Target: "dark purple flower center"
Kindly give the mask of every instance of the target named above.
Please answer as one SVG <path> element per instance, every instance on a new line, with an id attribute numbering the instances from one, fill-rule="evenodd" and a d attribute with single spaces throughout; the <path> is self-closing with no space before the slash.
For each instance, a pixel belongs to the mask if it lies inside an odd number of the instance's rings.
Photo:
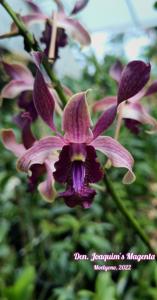
<path id="1" fill-rule="evenodd" d="M 64 47 L 66 46 L 68 42 L 68 38 L 66 33 L 64 29 L 62 28 L 58 28 L 57 31 L 56 45 L 55 50 L 55 61 L 59 56 L 59 49 L 60 47 Z M 51 41 L 51 37 L 53 28 L 47 21 L 44 31 L 42 32 L 42 36 L 40 40 L 42 44 L 43 43 L 46 44 L 46 47 L 44 51 L 47 56 L 48 54 Z"/>
<path id="2" fill-rule="evenodd" d="M 140 127 L 141 123 L 139 121 L 127 118 L 125 119 L 124 120 L 126 126 L 133 134 L 138 135 L 140 132 Z"/>
<path id="3" fill-rule="evenodd" d="M 73 207 L 77 205 L 80 205 L 85 208 L 91 207 L 90 206 L 96 193 L 95 190 L 90 187 L 89 184 L 97 182 L 101 179 L 103 174 L 98 161 L 97 160 L 96 151 L 92 146 L 88 146 L 81 144 L 69 144 L 71 145 L 64 146 L 60 154 L 59 159 L 55 164 L 55 168 L 56 170 L 53 174 L 55 180 L 61 183 L 66 183 L 66 190 L 60 193 L 60 197 L 64 197 L 65 201 L 68 206 Z"/>
<path id="4" fill-rule="evenodd" d="M 75 191 L 75 192 L 79 193 L 80 192 L 82 187 L 83 187 L 85 178 L 85 166 L 83 162 L 81 161 L 74 161 L 72 164 L 72 175 L 73 187 Z"/>

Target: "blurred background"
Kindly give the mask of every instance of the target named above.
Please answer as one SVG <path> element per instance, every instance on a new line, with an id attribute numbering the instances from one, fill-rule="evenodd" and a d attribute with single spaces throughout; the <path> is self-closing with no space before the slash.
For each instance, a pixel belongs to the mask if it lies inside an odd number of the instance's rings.
<path id="1" fill-rule="evenodd" d="M 97 188 L 97 195 L 91 209 L 85 210 L 79 207 L 71 209 L 67 207 L 62 199 L 56 201 L 52 204 L 44 202 L 38 192 L 29 193 L 25 174 L 17 173 L 16 168 L 16 158 L 0 144 L 0 291 L 0 300 L 7 300 L 123 300 L 157 300 L 157 266 L 155 261 L 129 262 L 123 262 L 132 265 L 132 271 L 116 271 L 102 272 L 93 270 L 93 263 L 89 261 L 74 261 L 74 253 L 90 254 L 96 252 L 100 254 L 107 253 L 125 253 L 129 252 L 146 254 L 148 251 L 134 231 L 118 210 L 105 188 L 102 181 Z M 91 88 L 93 92 L 90 103 L 107 95 L 115 95 L 117 91 L 117 85 L 109 75 L 109 69 L 118 59 L 123 63 L 136 59 L 140 59 L 150 62 L 152 67 L 152 76 L 150 82 L 157 79 L 157 2 L 150 0 L 112 0 L 108 1 L 90 0 L 88 6 L 76 17 L 84 24 L 91 34 L 92 40 L 91 46 L 82 48 L 71 40 L 69 45 L 60 50 L 58 59 L 55 65 L 56 72 L 61 80 L 74 92 Z M 131 186 L 124 186 L 121 181 L 124 171 L 112 168 L 108 171 L 117 192 L 123 201 L 126 208 L 133 214 L 147 234 L 153 246 L 157 249 L 157 135 L 147 135 L 145 126 L 141 127 L 139 134 L 135 135 L 123 126 L 120 135 L 120 141 L 132 154 L 135 160 L 135 172 L 137 179 Z M 24 62 L 30 59 L 28 55 L 24 50 L 22 38 L 16 36 L 15 38 L 0 40 L 0 53 L 2 58 L 6 58 L 12 62 L 17 61 Z M 13 128 L 20 140 L 20 131 L 12 120 L 13 116 L 18 113 L 17 100 L 4 99 L 0 109 L 0 128 Z M 9 31 L 11 22 L 10 18 L 0 5 L 0 35 Z M 53 0 L 35 0 L 42 10 L 50 15 L 52 10 L 56 8 Z M 9 0 L 10 5 L 21 14 L 29 12 L 28 6 L 21 0 Z M 155 94 L 144 101 L 150 106 L 151 115 L 157 118 L 157 95 Z M 35 124 L 33 129 L 39 136 L 39 130 L 44 134 L 50 132 L 43 127 L 42 121 L 38 120 Z M 0 65 L 0 89 L 8 82 L 8 77 Z M 38 39 L 43 28 L 37 24 L 29 27 Z M 64 0 L 67 13 L 71 11 L 75 1 L 71 0 Z M 106 133 L 113 136 L 115 125 Z M 95 122 L 99 114 L 93 114 L 91 119 Z M 110 261 L 105 265 L 117 265 L 116 261 Z M 101 162 L 105 163 L 104 157 L 100 155 Z M 60 118 L 56 120 L 60 124 Z"/>

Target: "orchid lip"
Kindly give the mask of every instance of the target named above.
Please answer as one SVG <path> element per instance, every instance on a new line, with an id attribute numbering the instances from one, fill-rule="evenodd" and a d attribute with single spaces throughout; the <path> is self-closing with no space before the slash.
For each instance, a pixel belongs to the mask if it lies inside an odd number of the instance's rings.
<path id="1" fill-rule="evenodd" d="M 74 161 L 72 167 L 72 175 L 73 183 L 73 187 L 75 191 L 75 192 L 79 193 L 84 184 L 85 174 L 85 167 L 83 163 L 83 162 L 78 161 Z"/>

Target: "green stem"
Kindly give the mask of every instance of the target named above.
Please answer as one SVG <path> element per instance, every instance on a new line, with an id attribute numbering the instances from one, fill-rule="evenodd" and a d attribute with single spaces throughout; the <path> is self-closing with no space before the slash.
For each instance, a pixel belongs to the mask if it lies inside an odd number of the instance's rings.
<path id="1" fill-rule="evenodd" d="M 24 23 L 20 18 L 14 11 L 8 3 L 4 0 L 0 0 L 0 3 L 8 13 L 11 17 L 14 22 L 18 28 L 19 32 L 24 38 L 25 44 L 28 52 L 32 51 L 30 50 L 38 51 L 42 51 L 33 34 L 30 33 Z M 44 68 L 51 80 L 64 106 L 65 104 L 66 106 L 67 101 L 60 82 L 57 78 L 53 71 L 52 72 L 51 66 L 46 58 L 45 58 L 42 64 L 43 64 Z"/>
<path id="2" fill-rule="evenodd" d="M 141 239 L 147 247 L 151 252 L 151 253 L 155 254 L 157 261 L 157 253 L 153 247 L 151 245 L 148 238 L 147 237 L 145 233 L 136 220 L 129 212 L 125 207 L 122 202 L 121 200 L 116 193 L 114 189 L 114 187 L 107 174 L 105 174 L 104 179 L 107 189 L 110 195 L 117 206 L 118 208 L 126 219 L 130 222 L 130 224 L 135 231 L 136 233 Z"/>

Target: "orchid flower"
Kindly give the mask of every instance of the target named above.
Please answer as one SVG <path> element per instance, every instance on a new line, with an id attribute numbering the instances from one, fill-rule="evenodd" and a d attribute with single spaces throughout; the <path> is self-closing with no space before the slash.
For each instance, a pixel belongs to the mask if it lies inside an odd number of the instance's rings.
<path id="1" fill-rule="evenodd" d="M 35 109 L 34 104 L 32 100 L 32 93 L 34 81 L 34 78 L 32 74 L 28 68 L 24 65 L 17 63 L 19 64 L 12 64 L 2 61 L 3 67 L 7 74 L 11 77 L 11 81 L 3 87 L 3 88 L 0 94 L 0 98 L 8 98 L 12 99 L 18 96 L 19 96 L 18 103 L 19 108 L 20 108 L 25 111 L 19 113 L 17 116 L 13 117 L 13 121 L 21 128 L 22 133 L 22 137 L 23 143 L 26 148 L 29 148 L 34 142 L 34 137 L 31 131 L 31 123 L 37 119 L 37 113 Z"/>
<path id="2" fill-rule="evenodd" d="M 29 192 L 33 192 L 39 180 L 40 176 L 46 173 L 46 177 L 45 180 L 38 185 L 38 191 L 39 191 L 41 195 L 46 201 L 51 202 L 55 199 L 56 195 L 56 191 L 54 185 L 54 181 L 53 172 L 55 171 L 54 166 L 55 161 L 57 161 L 58 157 L 58 153 L 56 152 L 52 152 L 52 153 L 45 156 L 45 160 L 43 160 L 42 164 L 38 164 L 38 161 L 33 164 L 30 168 L 28 180 L 28 190 Z M 5 147 L 9 150 L 18 158 L 19 158 L 23 155 L 28 151 L 24 146 L 23 144 L 20 144 L 16 142 L 16 138 L 13 130 L 11 129 L 3 129 L 1 133 L 2 135 L 2 140 Z M 35 143 L 35 139 L 34 137 L 34 141 Z"/>
<path id="3" fill-rule="evenodd" d="M 150 130 L 146 132 L 151 133 L 153 133 L 157 131 L 157 120 L 150 115 L 147 109 L 141 102 L 139 101 L 145 97 L 152 95 L 157 92 L 157 81 L 155 81 L 145 90 L 141 90 L 135 95 L 125 99 L 127 101 L 119 106 L 119 110 L 121 114 L 121 117 L 124 119 L 126 127 L 127 127 L 131 130 L 130 131 L 138 135 L 139 131 L 140 124 L 144 124 L 149 125 L 153 128 Z M 94 104 L 93 109 L 94 112 L 99 111 L 104 111 L 110 107 L 111 106 L 117 103 L 117 97 L 115 96 L 108 96 L 98 101 Z M 119 61 L 118 61 L 111 67 L 110 71 L 110 75 L 120 86 L 123 75 L 123 73 L 125 69 Z M 136 78 L 132 80 L 136 80 Z"/>
<path id="4" fill-rule="evenodd" d="M 4 86 L 0 94 L 0 98 L 5 98 L 12 99 L 20 95 L 21 95 L 22 92 L 31 91 L 33 90 L 34 80 L 34 78 L 31 72 L 28 67 L 24 65 L 19 63 L 11 64 L 7 62 L 3 61 L 1 61 L 1 62 L 7 75 L 12 79 L 9 83 Z M 53 87 L 52 88 L 51 83 L 47 82 L 47 84 L 51 92 L 53 97 L 56 104 L 56 109 L 59 114 L 61 114 L 61 110 L 59 106 L 60 102 L 60 100 L 57 93 Z M 37 67 L 39 67 L 39 63 L 40 64 L 43 57 L 42 53 L 38 52 L 34 52 L 32 51 L 31 55 L 32 53 L 33 60 Z M 68 87 L 63 86 L 63 88 L 66 94 L 69 94 L 70 90 L 66 88 Z M 20 102 L 24 103 L 24 99 Z M 28 103 L 28 98 L 26 102 Z"/>
<path id="5" fill-rule="evenodd" d="M 33 89 L 34 78 L 30 70 L 24 65 L 19 63 L 15 63 L 13 64 L 2 61 L 1 60 L 2 66 L 3 64 L 4 69 L 7 74 L 11 79 L 11 81 L 3 87 L 3 88 L 0 94 L 0 98 L 7 98 L 12 99 L 16 97 L 24 91 L 32 91 Z"/>
<path id="6" fill-rule="evenodd" d="M 37 119 L 38 115 L 34 105 L 32 93 L 34 82 L 34 77 L 30 71 L 25 65 L 17 63 L 13 64 L 3 61 L 1 61 L 5 70 L 7 74 L 11 79 L 8 84 L 4 86 L 0 94 L 0 98 L 5 98 L 12 99 L 18 97 L 18 103 L 19 108 L 23 110 L 17 116 L 13 117 L 13 121 L 21 128 L 22 132 L 23 143 L 26 148 L 28 148 L 34 143 L 34 138 L 31 132 L 31 128 L 30 127 L 32 122 L 33 122 Z M 53 98 L 55 102 L 55 108 L 58 114 L 62 115 L 62 111 L 60 107 L 60 100 L 56 91 L 51 87 L 49 83 L 47 83 L 52 94 Z M 66 93 L 66 94 L 70 92 L 66 87 L 63 87 Z M 37 66 L 35 55 L 32 53 L 34 60 Z M 38 57 L 39 55 L 41 53 L 38 53 Z"/>
<path id="7" fill-rule="evenodd" d="M 39 7 L 34 2 L 30 0 L 24 1 L 28 4 L 32 11 L 31 13 L 27 15 L 21 16 L 22 21 L 28 26 L 34 23 L 39 23 L 44 22 L 46 27 L 42 37 L 40 41 L 46 43 L 46 49 L 45 53 L 48 54 L 51 42 L 51 38 L 53 33 L 53 26 L 57 28 L 56 37 L 56 42 L 55 49 L 57 57 L 58 55 L 58 47 L 64 47 L 67 43 L 67 35 L 68 35 L 78 42 L 83 46 L 86 46 L 90 44 L 91 40 L 90 36 L 86 29 L 82 26 L 80 22 L 71 16 L 67 16 L 66 11 L 65 13 L 64 7 L 61 1 L 57 0 L 55 1 L 58 9 L 59 10 L 55 13 L 56 17 L 56 21 L 54 18 L 54 13 L 52 17 L 51 17 L 43 13 Z M 70 15 L 74 15 L 83 9 L 87 5 L 88 1 L 86 0 L 80 0 L 82 1 L 77 1 Z M 11 30 L 10 33 L 5 34 L 4 33 L 2 37 L 14 35 L 18 34 L 18 29 L 14 22 L 11 26 Z"/>
<path id="8" fill-rule="evenodd" d="M 17 125 L 21 127 L 22 131 L 22 136 L 23 144 L 18 144 L 16 141 L 15 135 L 12 129 L 2 130 L 2 139 L 4 144 L 6 148 L 13 152 L 16 157 L 19 157 L 26 152 L 26 149 L 29 149 L 36 141 L 36 139 L 32 133 L 31 128 L 31 124 L 37 117 L 37 112 L 35 108 L 34 103 L 32 100 L 32 95 L 30 96 L 29 92 L 22 92 L 18 101 L 19 108 L 25 109 L 25 112 L 23 112 L 14 117 L 14 120 Z M 34 163 L 30 168 L 31 176 L 29 176 L 29 191 L 33 191 L 38 181 L 38 177 L 46 172 L 47 176 L 43 182 L 39 184 L 38 189 L 41 194 L 47 201 L 51 201 L 55 199 L 56 193 L 54 187 L 54 180 L 52 174 L 54 170 L 54 163 L 58 156 L 57 152 L 53 152 L 50 154 L 48 154 L 42 164 Z M 47 84 L 41 76 L 39 80 L 39 86 L 41 83 L 43 93 L 42 97 L 47 96 L 46 92 L 51 95 L 51 108 L 54 113 L 55 106 L 55 101 L 50 89 L 47 86 Z M 9 64 L 5 64 L 5 67 L 9 74 L 16 77 L 16 71 L 21 72 L 22 68 L 21 66 L 19 69 L 19 65 L 12 66 Z M 32 85 L 34 85 L 34 77 L 33 79 Z M 4 94 L 7 95 L 7 92 Z"/>
<path id="9" fill-rule="evenodd" d="M 97 182 L 102 178 L 103 174 L 100 165 L 97 160 L 96 150 L 99 150 L 111 159 L 113 166 L 127 168 L 128 171 L 123 180 L 124 183 L 131 183 L 134 179 L 134 175 L 132 171 L 133 159 L 129 152 L 115 140 L 110 137 L 100 136 L 98 134 L 98 126 L 96 131 L 90 129 L 91 123 L 90 117 L 86 101 L 86 92 L 82 92 L 72 96 L 65 108 L 63 114 L 62 128 L 65 133 L 63 137 L 59 135 L 50 137 L 46 137 L 38 141 L 22 155 L 17 164 L 19 170 L 26 172 L 28 172 L 33 163 L 43 163 L 48 154 L 55 150 L 60 150 L 59 160 L 54 164 L 55 170 L 53 174 L 56 181 L 60 183 L 66 183 L 66 191 L 61 193 L 60 196 L 64 198 L 67 205 L 72 207 L 79 204 L 86 208 L 89 207 L 96 193 L 89 185 L 91 183 Z M 49 127 L 52 128 L 51 110 L 50 99 L 43 104 L 43 102 L 37 93 L 39 86 L 36 80 L 34 90 L 34 98 L 35 104 L 39 111 L 40 115 Z M 47 118 L 44 117 L 47 109 Z"/>
<path id="10" fill-rule="evenodd" d="M 34 106 L 32 99 L 32 93 L 34 82 L 34 78 L 32 74 L 28 68 L 22 64 L 10 64 L 6 62 L 2 61 L 3 66 L 6 72 L 12 79 L 9 83 L 5 85 L 0 94 L 1 98 L 14 98 L 19 96 L 18 103 L 19 108 L 25 110 L 13 118 L 14 122 L 21 128 L 22 132 L 22 138 L 23 144 L 17 145 L 14 132 L 11 130 L 3 130 L 2 134 L 3 142 L 7 148 L 13 152 L 15 156 L 19 157 L 29 148 L 34 144 L 36 140 L 31 130 L 31 123 L 37 119 L 37 112 Z M 31 169 L 31 176 L 29 176 L 29 191 L 33 191 L 36 185 L 39 176 L 45 173 L 45 172 L 50 173 L 48 166 L 48 158 L 43 165 L 33 165 Z M 52 187 L 52 181 L 50 186 L 50 180 L 47 174 L 47 179 L 38 186 L 38 188 L 43 197 L 49 201 L 55 197 L 55 191 Z M 53 155 L 53 159 L 57 156 Z M 52 162 L 52 156 L 51 159 Z"/>
<path id="11" fill-rule="evenodd" d="M 62 184 L 66 184 L 66 190 L 58 195 L 63 198 L 68 206 L 73 207 L 76 205 L 80 205 L 85 208 L 89 208 L 96 193 L 94 189 L 90 187 L 90 183 L 98 182 L 102 178 L 103 174 L 100 164 L 97 159 L 96 151 L 98 150 L 107 156 L 115 167 L 127 168 L 127 172 L 123 179 L 123 183 L 127 184 L 134 181 L 135 176 L 132 170 L 134 160 L 130 153 L 116 140 L 108 136 L 101 136 L 102 132 L 108 128 L 112 123 L 116 115 L 117 108 L 117 104 L 113 106 L 100 116 L 100 117 L 92 129 L 90 114 L 88 108 L 86 97 L 87 92 L 81 92 L 72 96 L 68 102 L 63 112 L 62 128 L 64 135 L 62 136 L 56 129 L 53 118 L 54 112 L 54 100 L 46 84 L 40 69 L 38 69 L 35 80 L 33 94 L 35 108 L 42 119 L 57 135 L 45 137 L 40 140 L 35 142 L 30 148 L 20 155 L 17 164 L 18 169 L 27 173 L 36 164 L 44 164 L 54 151 L 60 151 L 59 158 L 53 165 L 55 170 L 52 177 L 58 182 Z M 137 60 L 127 65 L 123 74 L 118 94 L 118 105 L 126 99 L 138 93 L 148 81 L 150 72 L 150 65 Z M 6 142 L 3 138 L 3 142 L 6 147 L 11 149 L 11 142 Z M 137 81 L 132 81 L 132 76 L 136 76 Z M 14 146 L 15 149 L 19 148 Z M 4 135 L 2 130 L 3 137 Z"/>
<path id="12" fill-rule="evenodd" d="M 21 128 L 22 138 L 23 143 L 26 148 L 30 148 L 33 144 L 35 140 L 35 138 L 32 133 L 31 128 L 32 123 L 36 121 L 38 115 L 34 105 L 32 92 L 34 84 L 34 77 L 30 71 L 25 65 L 17 63 L 13 64 L 3 61 L 1 61 L 5 71 L 11 79 L 8 84 L 3 87 L 0 94 L 0 99 L 5 98 L 12 99 L 18 96 L 18 102 L 17 100 L 18 107 L 23 110 L 17 115 L 13 117 L 13 121 Z M 51 85 L 52 84 L 48 83 L 47 84 L 52 95 L 54 102 L 53 100 L 54 105 L 53 106 L 58 114 L 62 116 L 62 110 L 60 106 L 61 102 L 57 93 Z M 43 55 L 39 52 L 32 52 L 33 61 L 39 69 Z M 68 98 L 72 93 L 65 85 L 64 85 L 63 88 Z"/>

